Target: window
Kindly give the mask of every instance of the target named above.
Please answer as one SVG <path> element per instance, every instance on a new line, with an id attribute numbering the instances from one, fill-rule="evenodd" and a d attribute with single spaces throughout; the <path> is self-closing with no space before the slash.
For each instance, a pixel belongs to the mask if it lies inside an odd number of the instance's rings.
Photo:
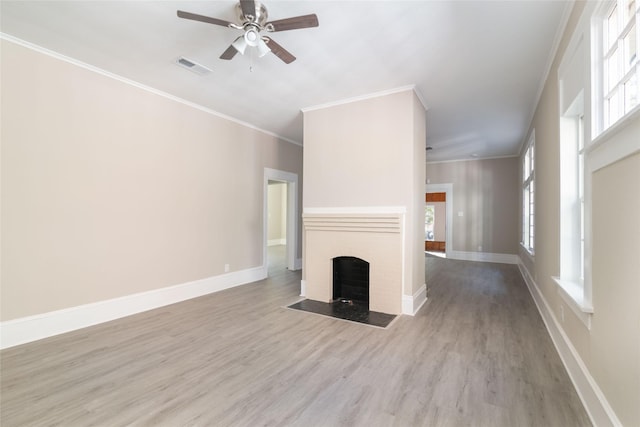
<path id="1" fill-rule="evenodd" d="M 588 228 L 591 218 L 589 208 L 590 171 L 584 168 L 590 165 L 585 158 L 589 156 L 590 134 L 590 118 L 588 114 L 587 103 L 589 99 L 590 85 L 588 70 L 590 66 L 589 46 L 590 42 L 589 28 L 590 12 L 581 18 L 560 62 L 558 69 L 559 102 L 560 110 L 559 120 L 560 188 L 560 231 L 559 240 L 560 246 L 559 275 L 552 278 L 558 286 L 558 293 L 566 305 L 571 309 L 587 328 L 590 328 L 593 309 L 591 302 L 590 270 L 588 262 L 590 250 Z"/>
<path id="2" fill-rule="evenodd" d="M 560 177 L 560 205 L 561 209 L 560 228 L 561 239 L 560 244 L 560 276 L 562 280 L 570 281 L 583 289 L 585 271 L 585 169 L 584 109 L 583 92 L 581 91 L 576 99 L 572 101 L 569 108 L 560 118 Z"/>
<path id="3" fill-rule="evenodd" d="M 535 132 L 533 132 L 529 141 L 525 152 L 523 158 L 522 168 L 523 172 L 523 192 L 522 199 L 523 203 L 522 234 L 522 244 L 532 255 L 534 252 L 534 244 L 535 190 Z"/>
<path id="4" fill-rule="evenodd" d="M 580 215 L 576 220 L 579 230 L 579 240 L 580 242 L 578 271 L 580 283 L 584 283 L 585 269 L 585 153 L 584 130 L 584 112 L 575 119 L 577 136 L 576 140 L 577 144 L 577 163 L 578 167 L 577 176 L 578 185 L 577 200 L 579 207 Z"/>
<path id="5" fill-rule="evenodd" d="M 425 241 L 434 241 L 434 235 L 435 213 L 435 205 L 425 205 Z"/>
<path id="6" fill-rule="evenodd" d="M 596 104 L 601 111 L 596 122 L 596 133 L 601 133 L 637 107 L 640 103 L 640 89 L 638 84 L 640 77 L 640 62 L 638 56 L 638 50 L 640 34 L 638 27 L 640 13 L 639 0 L 618 0 L 605 3 L 606 7 L 597 20 L 595 49 L 599 54 L 599 69 L 594 74 L 599 77 Z"/>
<path id="7" fill-rule="evenodd" d="M 587 183 L 585 172 L 585 138 L 584 93 L 582 90 L 577 97 L 571 102 L 569 107 L 560 118 L 560 257 L 560 277 L 553 277 L 559 287 L 561 296 L 589 329 L 591 322 L 590 315 L 593 311 L 587 267 L 585 261 L 587 255 L 586 234 L 586 210 L 585 198 Z"/>

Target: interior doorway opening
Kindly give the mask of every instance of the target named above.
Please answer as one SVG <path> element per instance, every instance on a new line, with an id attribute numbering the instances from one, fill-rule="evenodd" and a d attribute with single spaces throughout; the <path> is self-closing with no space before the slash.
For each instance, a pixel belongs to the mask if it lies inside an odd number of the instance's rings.
<path id="1" fill-rule="evenodd" d="M 265 168 L 264 181 L 263 230 L 263 266 L 265 277 L 278 271 L 293 270 L 298 269 L 296 259 L 298 240 L 298 208 L 297 204 L 298 174 L 273 169 Z"/>
<path id="2" fill-rule="evenodd" d="M 452 211 L 453 189 L 452 184 L 427 184 L 425 190 L 425 252 L 435 256 L 446 258 L 452 252 Z"/>
<path id="3" fill-rule="evenodd" d="M 427 192 L 425 200 L 425 251 L 437 256 L 446 256 L 446 192 Z"/>
<path id="4" fill-rule="evenodd" d="M 288 186 L 287 182 L 275 180 L 268 180 L 267 203 L 267 263 L 269 276 L 275 272 L 286 269 L 287 221 L 287 194 Z"/>

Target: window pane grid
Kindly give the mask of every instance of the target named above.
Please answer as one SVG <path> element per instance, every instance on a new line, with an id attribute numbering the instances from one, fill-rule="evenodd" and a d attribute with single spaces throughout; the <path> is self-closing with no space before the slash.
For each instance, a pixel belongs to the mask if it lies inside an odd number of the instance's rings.
<path id="1" fill-rule="evenodd" d="M 582 197 L 580 200 L 580 246 L 579 269 L 579 275 L 581 280 L 584 280 L 584 271 L 585 249 L 585 230 L 584 223 L 585 207 L 584 200 Z"/>
<path id="2" fill-rule="evenodd" d="M 619 49 L 616 48 L 607 59 L 606 57 L 605 60 L 604 66 L 605 72 L 605 81 L 606 83 L 605 92 L 611 92 L 617 85 L 620 79 L 619 72 Z"/>
<path id="3" fill-rule="evenodd" d="M 625 113 L 630 111 L 638 105 L 640 96 L 639 94 L 638 79 L 638 74 L 640 74 L 637 70 L 639 66 L 636 66 L 636 70 L 632 74 L 628 80 L 624 84 L 624 109 Z"/>
<path id="4" fill-rule="evenodd" d="M 603 84 L 602 105 L 603 130 L 609 127 L 640 104 L 640 89 L 638 84 L 640 72 L 640 62 L 638 52 L 640 44 L 640 32 L 637 27 L 639 22 L 640 6 L 637 0 L 618 0 L 604 17 L 603 22 L 603 33 L 602 80 Z"/>
<path id="5" fill-rule="evenodd" d="M 624 71 L 627 72 L 634 66 L 637 61 L 637 38 L 635 20 L 633 20 L 630 28 L 628 32 L 624 35 L 622 40 L 624 56 Z"/>
<path id="6" fill-rule="evenodd" d="M 617 39 L 618 31 L 618 9 L 616 4 L 609 13 L 606 18 L 605 23 L 605 29 L 606 27 L 605 36 L 605 46 L 608 47 L 615 43 Z"/>
<path id="7" fill-rule="evenodd" d="M 535 207 L 534 203 L 535 197 L 535 173 L 534 142 L 531 141 L 523 157 L 523 196 L 522 243 L 529 252 L 533 253 L 534 247 L 534 227 Z"/>
<path id="8" fill-rule="evenodd" d="M 530 184 L 529 197 L 529 237 L 528 246 L 531 251 L 534 247 L 534 214 L 535 210 L 534 201 L 534 197 L 535 189 L 534 191 L 535 182 L 532 180 Z"/>

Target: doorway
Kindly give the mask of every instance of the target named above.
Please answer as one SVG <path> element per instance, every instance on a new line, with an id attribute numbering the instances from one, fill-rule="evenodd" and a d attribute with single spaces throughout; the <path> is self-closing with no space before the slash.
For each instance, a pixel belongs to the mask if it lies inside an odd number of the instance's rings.
<path id="1" fill-rule="evenodd" d="M 272 180 L 268 180 L 268 186 L 267 209 L 267 265 L 269 274 L 286 269 L 287 222 L 287 182 Z"/>
<path id="2" fill-rule="evenodd" d="M 446 201 L 446 192 L 434 192 L 432 193 L 426 193 L 425 202 L 425 251 L 430 252 L 446 253 L 446 238 L 445 234 L 446 226 L 446 217 L 445 213 Z"/>
<path id="3" fill-rule="evenodd" d="M 266 277 L 271 274 L 271 266 L 273 271 L 296 270 L 296 259 L 298 239 L 297 197 L 298 185 L 298 174 L 265 168 L 264 177 L 263 234 L 263 268 Z"/>
<path id="4" fill-rule="evenodd" d="M 452 236 L 452 184 L 427 184 L 425 190 L 425 251 L 433 255 L 441 257 L 446 257 L 451 252 Z"/>

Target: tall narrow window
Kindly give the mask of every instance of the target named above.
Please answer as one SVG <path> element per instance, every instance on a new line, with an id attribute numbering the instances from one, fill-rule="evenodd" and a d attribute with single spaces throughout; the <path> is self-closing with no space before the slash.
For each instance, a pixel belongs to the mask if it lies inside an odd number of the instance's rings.
<path id="1" fill-rule="evenodd" d="M 577 196 L 580 213 L 579 218 L 576 218 L 578 224 L 580 240 L 580 245 L 578 265 L 578 274 L 580 282 L 584 283 L 585 264 L 584 266 L 585 258 L 585 193 L 584 182 L 585 178 L 584 174 L 585 156 L 584 129 L 584 115 L 580 114 L 575 121 L 577 127 L 576 131 L 577 137 L 577 163 L 578 167 L 577 176 L 578 187 Z"/>
<path id="2" fill-rule="evenodd" d="M 558 69 L 559 121 L 559 158 L 560 186 L 559 190 L 560 220 L 559 234 L 560 254 L 558 275 L 551 278 L 556 282 L 559 296 L 581 321 L 589 329 L 593 310 L 591 303 L 590 270 L 587 262 L 590 252 L 588 226 L 590 220 L 589 207 L 589 190 L 590 176 L 586 159 L 591 133 L 589 126 L 594 117 L 589 115 L 585 98 L 590 92 L 589 74 L 585 72 L 591 65 L 590 48 L 589 49 L 591 12 L 581 18 L 560 62 Z M 607 19 L 615 26 L 619 16 L 611 9 Z M 609 69 L 615 71 L 616 63 L 612 62 Z"/>
<path id="3" fill-rule="evenodd" d="M 582 91 L 579 96 L 572 102 L 570 107 L 560 119 L 561 130 L 560 139 L 560 205 L 561 209 L 560 226 L 560 256 L 560 278 L 570 281 L 581 287 L 584 280 L 585 234 L 585 204 L 584 167 L 585 163 L 584 126 L 584 107 Z"/>
<path id="4" fill-rule="evenodd" d="M 596 44 L 596 50 L 600 52 L 599 62 L 600 68 L 596 74 L 600 76 L 599 83 L 600 91 L 598 95 L 597 104 L 601 111 L 597 133 L 605 130 L 636 108 L 640 103 L 640 62 L 638 56 L 638 47 L 640 43 L 640 32 L 637 28 L 640 14 L 639 0 L 616 0 L 601 13 L 600 24 L 597 29 L 600 36 Z"/>
<path id="5" fill-rule="evenodd" d="M 535 206 L 535 133 L 532 133 L 523 157 L 522 165 L 523 175 L 523 191 L 522 199 L 523 203 L 522 232 L 522 244 L 532 255 L 534 252 Z"/>
<path id="6" fill-rule="evenodd" d="M 584 92 L 580 91 L 577 97 L 569 103 L 569 107 L 560 118 L 560 271 L 559 277 L 552 277 L 562 290 L 561 295 L 567 304 L 572 307 L 589 328 L 591 324 L 587 314 L 593 312 L 590 294 L 585 284 L 587 282 L 585 261 L 586 257 L 586 243 L 585 176 L 585 143 Z"/>

